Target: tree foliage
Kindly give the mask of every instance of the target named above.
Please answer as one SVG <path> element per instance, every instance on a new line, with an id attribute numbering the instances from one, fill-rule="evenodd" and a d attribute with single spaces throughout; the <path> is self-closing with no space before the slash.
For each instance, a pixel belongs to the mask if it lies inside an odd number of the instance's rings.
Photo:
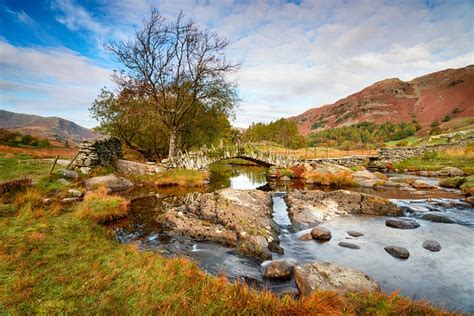
<path id="1" fill-rule="evenodd" d="M 305 146 L 305 138 L 299 134 L 297 124 L 295 121 L 282 118 L 281 119 L 267 123 L 254 123 L 250 125 L 248 129 L 246 129 L 242 136 L 242 141 L 247 142 L 270 141 L 276 142 L 288 148 L 300 148 Z"/>
<path id="2" fill-rule="evenodd" d="M 130 41 L 121 41 L 110 43 L 107 47 L 124 67 L 123 72 L 116 72 L 113 77 L 114 82 L 124 91 L 132 91 L 147 103 L 149 110 L 154 112 L 147 120 L 151 119 L 158 123 L 161 129 L 166 129 L 169 143 L 169 155 L 174 156 L 178 147 L 178 136 L 189 126 L 187 121 L 192 113 L 199 115 L 207 111 L 229 114 L 233 113 L 237 100 L 236 83 L 228 79 L 228 75 L 238 70 L 239 65 L 228 62 L 225 56 L 224 52 L 229 42 L 216 33 L 205 30 L 201 30 L 196 22 L 192 20 L 186 20 L 181 12 L 175 21 L 169 22 L 157 11 L 153 9 L 150 17 Z"/>
<path id="3" fill-rule="evenodd" d="M 347 150 L 355 148 L 364 148 L 378 146 L 387 141 L 398 140 L 414 135 L 421 127 L 419 123 L 415 121 L 408 123 L 399 123 L 397 124 L 388 122 L 379 124 L 368 122 L 364 122 L 350 126 L 335 128 L 310 134 L 310 144 L 314 146 L 336 146 L 344 150 Z"/>
<path id="4" fill-rule="evenodd" d="M 154 160 L 168 156 L 170 134 L 168 129 L 160 121 L 152 103 L 147 101 L 148 99 L 130 90 L 125 90 L 115 93 L 106 89 L 102 90 L 90 109 L 92 117 L 99 121 L 98 131 L 118 137 L 128 148 L 138 153 L 147 160 Z M 208 107 L 198 104 L 185 116 L 185 123 L 176 136 L 179 149 L 183 151 L 207 145 L 215 144 L 221 140 L 230 141 L 232 133 L 227 114 L 217 107 Z"/>

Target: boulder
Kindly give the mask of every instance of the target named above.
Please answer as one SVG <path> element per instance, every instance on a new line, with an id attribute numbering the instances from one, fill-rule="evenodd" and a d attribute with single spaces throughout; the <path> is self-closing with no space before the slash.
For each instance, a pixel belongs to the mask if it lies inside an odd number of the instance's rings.
<path id="1" fill-rule="evenodd" d="M 65 186 L 69 186 L 71 183 L 71 182 L 63 178 L 59 178 L 61 179 L 58 179 L 58 182 L 63 185 Z"/>
<path id="2" fill-rule="evenodd" d="M 61 204 L 63 204 L 68 205 L 76 202 L 80 202 L 81 200 L 80 198 L 76 197 L 67 197 L 69 198 L 64 198 L 60 200 Z"/>
<path id="3" fill-rule="evenodd" d="M 364 236 L 364 234 L 360 232 L 356 231 L 347 231 L 347 234 L 351 236 L 352 237 L 359 237 Z"/>
<path id="4" fill-rule="evenodd" d="M 281 259 L 277 260 L 274 260 L 269 263 L 265 266 L 264 273 L 263 272 L 264 277 L 271 279 L 289 279 L 293 277 L 294 269 L 294 264 L 291 262 L 287 260 Z"/>
<path id="5" fill-rule="evenodd" d="M 301 295 L 306 296 L 317 290 L 322 290 L 335 291 L 341 293 L 348 291 L 361 291 L 366 292 L 377 291 L 380 289 L 378 284 L 366 274 L 355 269 L 338 265 L 333 263 L 323 262 L 314 262 L 300 266 L 295 266 L 294 271 L 294 279 L 297 287 Z"/>
<path id="6" fill-rule="evenodd" d="M 403 211 L 396 205 L 389 201 L 380 197 L 351 191 L 341 190 L 326 192 L 317 190 L 307 191 L 300 191 L 296 190 L 288 193 L 285 199 L 287 203 L 289 216 L 293 224 L 308 227 L 339 216 L 354 214 L 359 215 L 364 214 L 368 215 L 397 216 L 402 215 Z"/>
<path id="7" fill-rule="evenodd" d="M 368 188 L 375 187 L 373 186 L 382 181 L 382 180 L 378 178 L 375 174 L 367 170 L 363 170 L 365 171 L 357 171 L 352 173 L 352 180 L 354 184 L 355 185 L 361 187 L 370 187 Z"/>
<path id="8" fill-rule="evenodd" d="M 424 241 L 422 245 L 423 247 L 424 248 L 433 252 L 437 252 L 441 250 L 441 246 L 439 242 L 435 240 L 429 239 L 431 240 L 428 240 Z"/>
<path id="9" fill-rule="evenodd" d="M 421 219 L 430 221 L 434 222 L 445 223 L 454 223 L 455 221 L 447 217 L 447 216 L 435 213 L 426 213 L 421 216 Z"/>
<path id="10" fill-rule="evenodd" d="M 287 176 L 283 176 L 282 178 L 281 176 L 281 181 L 284 181 L 287 182 L 292 180 Z"/>
<path id="11" fill-rule="evenodd" d="M 341 247 L 353 249 L 360 249 L 360 246 L 356 244 L 348 242 L 340 242 L 337 244 Z"/>
<path id="12" fill-rule="evenodd" d="M 466 178 L 464 177 L 452 177 L 448 178 L 440 179 L 439 184 L 441 187 L 454 188 L 459 188 L 463 185 L 466 180 Z"/>
<path id="13" fill-rule="evenodd" d="M 385 249 L 385 251 L 394 257 L 403 259 L 407 259 L 409 257 L 409 253 L 407 249 L 403 247 L 395 246 L 387 246 L 383 249 Z"/>
<path id="14" fill-rule="evenodd" d="M 332 237 L 331 231 L 325 228 L 321 227 L 316 227 L 311 230 L 311 235 L 313 239 L 323 241 L 327 241 L 331 239 Z"/>
<path id="15" fill-rule="evenodd" d="M 106 187 L 109 191 L 114 192 L 118 192 L 127 191 L 134 186 L 132 182 L 124 178 L 118 176 L 114 174 L 110 174 L 108 175 L 90 178 L 85 181 L 85 186 L 87 190 L 92 190 L 102 186 Z"/>
<path id="16" fill-rule="evenodd" d="M 412 219 L 395 219 L 391 218 L 386 220 L 385 223 L 386 226 L 401 229 L 414 229 L 420 226 L 420 225 L 416 220 Z"/>
<path id="17" fill-rule="evenodd" d="M 454 167 L 445 167 L 440 170 L 436 172 L 436 175 L 442 177 L 455 177 L 462 176 L 464 175 L 464 171 L 458 168 Z"/>
<path id="18" fill-rule="evenodd" d="M 271 248 L 275 249 L 274 245 L 277 240 L 278 233 L 275 229 L 276 225 L 272 219 L 272 201 L 270 193 L 258 190 L 245 190 L 224 189 L 211 193 L 198 194 L 191 203 L 169 209 L 157 219 L 163 227 L 178 235 L 184 235 L 196 240 L 215 241 L 235 248 L 237 253 L 252 256 L 258 259 L 265 260 L 271 259 Z"/>
<path id="19" fill-rule="evenodd" d="M 74 179 L 74 180 L 79 178 L 79 174 L 76 172 L 71 170 L 65 169 L 61 169 L 57 172 L 63 177 L 69 179 Z"/>

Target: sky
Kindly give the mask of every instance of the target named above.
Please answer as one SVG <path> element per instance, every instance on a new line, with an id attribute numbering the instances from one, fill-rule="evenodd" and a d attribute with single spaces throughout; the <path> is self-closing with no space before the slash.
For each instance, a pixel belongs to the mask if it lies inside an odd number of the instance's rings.
<path id="1" fill-rule="evenodd" d="M 240 104 L 233 125 L 246 128 L 251 122 L 265 122 L 299 114 L 311 108 L 334 102 L 379 80 L 397 77 L 404 80 L 447 68 L 460 68 L 474 63 L 474 0 L 424 1 L 329 0 L 301 1 L 162 0 L 0 0 L 0 108 L 15 112 L 62 117 L 87 127 L 93 127 L 98 124 L 90 117 L 88 109 L 102 87 L 114 87 L 109 77 L 114 69 L 120 69 L 120 65 L 104 48 L 104 44 L 111 41 L 132 38 L 135 31 L 149 15 L 150 7 L 155 7 L 167 18 L 174 19 L 181 10 L 186 16 L 197 20 L 202 28 L 215 31 L 229 39 L 231 43 L 226 52 L 229 59 L 243 65 L 236 77 L 239 83 Z"/>

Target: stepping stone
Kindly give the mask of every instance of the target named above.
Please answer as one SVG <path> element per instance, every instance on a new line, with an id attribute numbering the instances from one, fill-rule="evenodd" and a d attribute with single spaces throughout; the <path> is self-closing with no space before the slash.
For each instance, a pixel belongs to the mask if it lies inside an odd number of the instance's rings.
<path id="1" fill-rule="evenodd" d="M 412 219 L 395 219 L 394 218 L 386 220 L 385 224 L 386 226 L 401 229 L 414 229 L 420 226 L 420 225 L 416 220 Z"/>
<path id="2" fill-rule="evenodd" d="M 394 257 L 402 259 L 406 259 L 409 257 L 409 253 L 407 249 L 403 247 L 393 246 L 387 246 L 383 249 L 385 249 L 385 251 Z"/>
<path id="3" fill-rule="evenodd" d="M 356 231 L 347 231 L 347 234 L 351 236 L 352 237 L 359 237 L 364 236 L 364 234 L 360 232 Z"/>
<path id="4" fill-rule="evenodd" d="M 431 239 L 429 240 L 424 241 L 422 245 L 423 247 L 424 248 L 433 252 L 437 252 L 441 250 L 441 246 L 439 242 L 435 240 Z"/>
<path id="5" fill-rule="evenodd" d="M 356 249 L 360 249 L 360 246 L 349 242 L 339 242 L 339 244 L 338 245 L 345 248 Z"/>
<path id="6" fill-rule="evenodd" d="M 313 238 L 313 239 L 318 240 L 327 241 L 331 239 L 332 237 L 331 231 L 325 228 L 321 227 L 316 227 L 311 230 L 311 234 Z"/>

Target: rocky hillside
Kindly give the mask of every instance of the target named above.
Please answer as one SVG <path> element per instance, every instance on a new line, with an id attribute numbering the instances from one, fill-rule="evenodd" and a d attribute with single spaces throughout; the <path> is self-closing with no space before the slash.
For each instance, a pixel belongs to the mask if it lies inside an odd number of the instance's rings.
<path id="1" fill-rule="evenodd" d="M 92 139 L 97 136 L 93 131 L 84 127 L 80 126 L 73 122 L 57 117 L 45 117 L 34 115 L 16 113 L 3 110 L 0 110 L 0 128 L 4 128 L 13 131 L 18 131 L 25 134 L 29 134 L 36 137 L 43 138 L 64 143 L 68 141 L 70 145 L 76 144 L 85 139 Z"/>
<path id="2" fill-rule="evenodd" d="M 422 76 L 406 82 L 396 78 L 379 81 L 357 93 L 351 95 L 334 103 L 311 109 L 295 117 L 290 118 L 297 121 L 300 132 L 305 135 L 318 130 L 351 125 L 365 121 L 377 123 L 390 122 L 395 123 L 408 122 L 415 118 L 421 123 L 424 131 L 428 130 L 434 120 L 441 121 L 445 120 L 454 121 L 460 121 L 467 117 L 474 117 L 474 64 L 460 69 L 449 69 Z"/>

